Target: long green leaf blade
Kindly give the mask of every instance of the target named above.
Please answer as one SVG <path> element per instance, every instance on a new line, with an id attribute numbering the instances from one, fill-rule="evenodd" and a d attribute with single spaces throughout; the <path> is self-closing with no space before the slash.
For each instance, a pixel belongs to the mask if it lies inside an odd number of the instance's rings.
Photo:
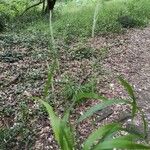
<path id="1" fill-rule="evenodd" d="M 114 123 L 101 127 L 99 127 L 96 131 L 92 132 L 85 142 L 84 143 L 83 150 L 90 150 L 91 146 L 93 145 L 95 141 L 100 139 L 106 136 L 107 135 L 112 133 L 120 129 L 121 128 L 119 124 L 115 123 Z"/>
<path id="2" fill-rule="evenodd" d="M 135 97 L 133 89 L 129 83 L 121 77 L 119 77 L 120 82 L 125 89 L 128 93 L 132 99 L 135 99 Z"/>
<path id="3" fill-rule="evenodd" d="M 106 141 L 97 145 L 93 150 L 101 150 L 112 149 L 116 148 L 121 149 L 126 149 L 139 150 L 137 149 L 141 150 L 144 149 L 142 150 L 150 149 L 150 146 L 146 146 L 141 144 L 133 143 L 132 141 L 117 139 L 113 139 L 115 140 Z"/>
<path id="4" fill-rule="evenodd" d="M 72 133 L 70 128 L 69 127 L 65 127 L 64 131 L 64 135 L 67 145 L 67 146 L 69 150 L 73 150 L 74 148 L 74 140 L 73 133 Z"/>
<path id="5" fill-rule="evenodd" d="M 59 140 L 60 134 L 60 123 L 61 121 L 55 114 L 52 107 L 46 102 L 40 99 L 37 99 L 41 102 L 40 103 L 44 105 L 48 113 L 50 122 L 54 133 L 55 135 L 55 137 L 58 143 L 60 143 L 60 138 Z"/>
<path id="6" fill-rule="evenodd" d="M 125 90 L 126 90 L 133 101 L 132 102 L 132 116 L 134 119 L 137 109 L 136 97 L 135 97 L 133 89 L 129 83 L 121 77 L 119 77 L 119 79 L 121 83 Z"/>
<path id="7" fill-rule="evenodd" d="M 130 134 L 122 136 L 121 136 L 115 139 L 116 140 L 120 140 L 133 141 L 133 140 L 141 138 L 140 135 L 134 134 Z"/>
<path id="8" fill-rule="evenodd" d="M 96 111 L 99 111 L 107 107 L 115 104 L 128 103 L 128 101 L 121 99 L 116 99 L 118 100 L 114 99 L 109 100 L 103 101 L 103 102 L 92 107 L 88 110 L 78 119 L 78 123 L 82 121 L 88 117 L 92 116 Z"/>
<path id="9" fill-rule="evenodd" d="M 60 140 L 60 144 L 61 150 L 72 150 L 70 149 L 69 148 L 69 144 L 67 140 L 65 135 L 65 131 L 67 127 L 65 122 L 62 120 L 61 119 L 60 128 L 60 134 L 59 138 Z"/>
<path id="10" fill-rule="evenodd" d="M 148 135 L 147 131 L 148 129 L 148 122 L 146 120 L 144 112 L 139 109 L 141 108 L 138 108 L 139 111 L 143 122 L 144 134 L 144 138 L 146 139 Z"/>
<path id="11" fill-rule="evenodd" d="M 74 138 L 73 132 L 71 127 L 68 123 L 68 117 L 70 112 L 68 111 L 64 116 L 62 120 L 62 123 L 61 128 L 64 138 L 65 145 L 68 147 L 64 150 L 70 149 L 68 150 L 73 150 L 74 144 L 75 146 L 74 141 L 75 141 Z"/>
<path id="12" fill-rule="evenodd" d="M 53 78 L 54 72 L 56 65 L 55 60 L 52 65 L 52 67 L 49 67 L 49 65 L 47 65 L 48 69 L 48 75 L 47 79 L 44 90 L 44 97 L 45 99 L 48 95 L 49 90 L 51 85 L 53 81 L 52 82 Z"/>

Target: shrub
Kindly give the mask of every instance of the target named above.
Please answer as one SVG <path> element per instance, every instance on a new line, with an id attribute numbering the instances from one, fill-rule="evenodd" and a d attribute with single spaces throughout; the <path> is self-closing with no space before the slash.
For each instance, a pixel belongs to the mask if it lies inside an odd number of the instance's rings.
<path id="1" fill-rule="evenodd" d="M 118 17 L 118 20 L 117 21 L 123 26 L 121 27 L 128 28 L 132 28 L 136 26 L 137 25 L 137 21 L 132 18 L 133 17 L 127 16 L 122 16 Z"/>

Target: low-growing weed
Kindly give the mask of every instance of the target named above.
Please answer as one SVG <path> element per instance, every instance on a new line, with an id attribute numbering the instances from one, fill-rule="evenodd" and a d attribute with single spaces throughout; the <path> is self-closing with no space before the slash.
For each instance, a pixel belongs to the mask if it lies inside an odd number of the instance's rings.
<path id="1" fill-rule="evenodd" d="M 72 82 L 74 81 L 70 81 L 64 86 L 63 91 L 65 92 L 63 92 L 66 99 L 71 101 L 77 99 L 77 98 L 76 96 L 80 93 L 87 93 L 93 91 L 94 93 L 96 89 L 94 88 L 93 90 L 93 87 L 95 87 L 95 82 L 93 81 L 89 81 L 91 82 L 81 84 L 77 83 Z"/>

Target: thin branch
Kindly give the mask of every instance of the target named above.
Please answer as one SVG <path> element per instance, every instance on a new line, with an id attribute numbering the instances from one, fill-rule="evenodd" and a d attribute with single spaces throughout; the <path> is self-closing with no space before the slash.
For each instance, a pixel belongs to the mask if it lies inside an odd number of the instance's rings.
<path id="1" fill-rule="evenodd" d="M 20 16 L 24 15 L 26 12 L 27 11 L 32 8 L 37 6 L 43 3 L 43 1 L 41 1 L 25 9 L 24 11 Z"/>

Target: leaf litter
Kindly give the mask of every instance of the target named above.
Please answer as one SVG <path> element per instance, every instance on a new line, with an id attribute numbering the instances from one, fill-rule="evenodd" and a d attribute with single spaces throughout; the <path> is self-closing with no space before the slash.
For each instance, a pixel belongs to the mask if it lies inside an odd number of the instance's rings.
<path id="1" fill-rule="evenodd" d="M 57 101 L 52 101 L 50 96 L 49 100 L 50 104 L 54 107 L 58 114 L 61 116 L 64 111 L 65 105 L 70 104 L 66 100 L 65 102 L 62 88 L 67 80 L 64 82 L 63 78 L 68 77 L 76 83 L 85 83 L 81 81 L 89 82 L 93 75 L 96 76 L 96 91 L 100 94 L 102 94 L 110 98 L 116 97 L 125 98 L 128 96 L 127 95 L 118 83 L 117 78 L 118 75 L 123 75 L 134 87 L 137 94 L 139 105 L 145 112 L 150 125 L 150 103 L 149 105 L 150 97 L 150 51 L 150 28 L 148 27 L 143 29 L 133 29 L 127 30 L 125 34 L 119 35 L 100 36 L 93 38 L 89 38 L 85 44 L 80 48 L 77 43 L 68 47 L 65 51 L 63 46 L 60 46 L 60 74 L 56 75 L 54 85 L 57 98 Z M 37 103 L 31 100 L 30 96 L 42 96 L 44 85 L 47 75 L 47 68 L 46 63 L 47 61 L 50 65 L 52 61 L 51 58 L 47 57 L 48 53 L 48 49 L 45 48 L 35 47 L 33 49 L 19 45 L 12 44 L 11 51 L 16 53 L 15 57 L 21 56 L 21 59 L 18 59 L 12 62 L 4 61 L 0 61 L 0 86 L 1 112 L 1 117 L 0 126 L 5 129 L 6 129 L 8 136 L 5 135 L 5 140 L 3 142 L 6 149 L 13 148 L 14 150 L 22 147 L 22 149 L 27 149 L 31 148 L 37 150 L 54 149 L 58 150 L 58 147 L 53 137 L 53 134 L 48 121 L 45 110 Z M 101 126 L 110 122 L 123 119 L 127 117 L 125 121 L 129 119 L 129 106 L 125 105 L 117 105 L 106 109 L 106 111 L 109 110 L 108 116 L 101 120 L 98 117 L 105 115 L 105 112 L 97 112 L 93 117 L 82 122 L 79 126 L 75 126 L 78 132 L 77 133 L 80 137 L 77 142 L 81 143 L 97 126 Z M 88 101 L 76 106 L 71 115 L 70 119 L 72 126 L 74 124 L 79 115 L 80 115 L 91 106 L 101 102 L 99 101 Z M 93 61 L 90 57 L 92 53 L 91 49 L 94 50 L 94 60 L 97 64 L 95 71 L 93 68 Z M 5 52 L 11 48 L 6 46 L 1 51 L 1 56 L 5 56 Z M 137 116 L 136 120 L 136 124 L 140 126 L 141 118 Z M 127 112 L 125 116 L 121 115 L 121 119 L 119 116 L 119 112 Z M 107 50 L 103 57 L 99 54 L 103 50 Z M 14 130 L 19 127 L 21 128 L 18 132 Z M 66 52 L 71 49 L 71 54 Z M 81 51 L 85 49 L 85 53 Z M 12 59 L 14 55 L 10 55 Z"/>

